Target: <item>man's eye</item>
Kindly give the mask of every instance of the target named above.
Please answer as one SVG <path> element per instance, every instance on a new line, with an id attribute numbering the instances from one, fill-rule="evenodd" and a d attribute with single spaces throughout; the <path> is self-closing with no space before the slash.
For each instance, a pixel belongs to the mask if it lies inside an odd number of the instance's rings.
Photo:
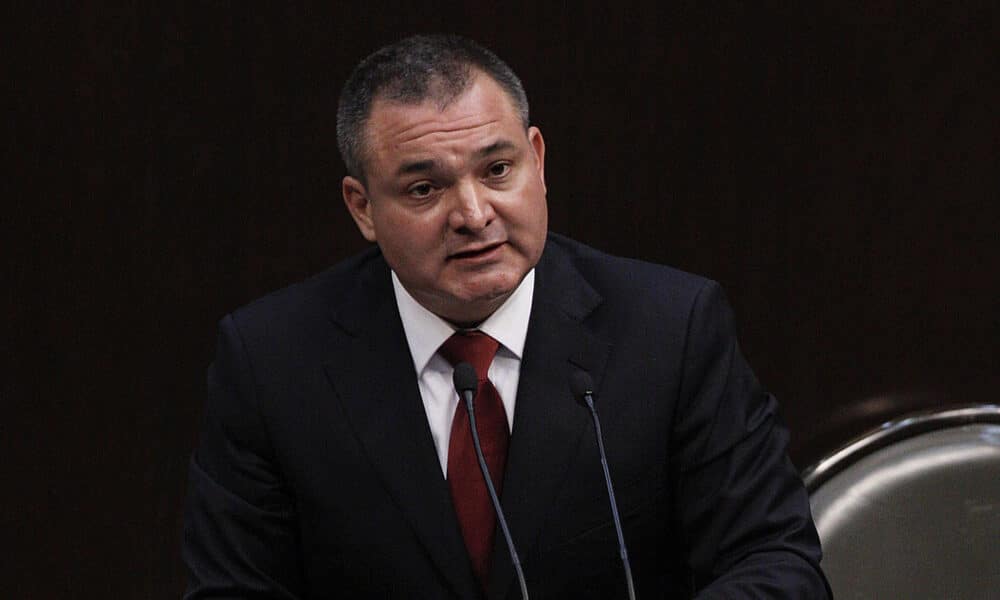
<path id="1" fill-rule="evenodd" d="M 497 178 L 505 176 L 510 172 L 511 166 L 509 163 L 503 162 L 491 164 L 489 168 L 489 173 L 491 177 Z"/>
<path id="2" fill-rule="evenodd" d="M 429 183 L 420 183 L 409 188 L 408 192 L 412 197 L 421 198 L 427 197 L 431 194 L 433 190 L 433 186 Z"/>

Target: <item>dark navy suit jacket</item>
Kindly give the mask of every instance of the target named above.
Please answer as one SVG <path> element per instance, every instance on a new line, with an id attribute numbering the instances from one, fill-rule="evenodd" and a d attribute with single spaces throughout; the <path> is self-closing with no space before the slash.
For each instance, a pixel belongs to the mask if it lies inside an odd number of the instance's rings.
<path id="1" fill-rule="evenodd" d="M 625 584 L 590 414 L 573 396 L 568 382 L 574 369 L 588 371 L 595 383 L 607 450 L 639 598 L 825 598 L 829 592 L 819 566 L 820 551 L 805 492 L 786 454 L 787 433 L 777 417 L 775 400 L 761 388 L 737 347 L 732 314 L 717 283 L 665 267 L 609 256 L 552 233 L 539 263 L 501 499 L 533 598 L 624 598 Z M 483 594 L 472 572 L 428 427 L 385 261 L 375 248 L 308 280 L 256 301 L 221 320 L 217 356 L 210 368 L 204 426 L 191 462 L 182 551 L 190 573 L 189 598 L 478 598 Z M 519 591 L 502 537 L 497 535 L 488 598 L 518 598 Z"/>

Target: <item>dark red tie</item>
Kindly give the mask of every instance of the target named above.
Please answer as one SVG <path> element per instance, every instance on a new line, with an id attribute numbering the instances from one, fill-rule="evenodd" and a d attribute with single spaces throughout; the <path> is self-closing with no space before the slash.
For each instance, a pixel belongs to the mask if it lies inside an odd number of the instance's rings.
<path id="1" fill-rule="evenodd" d="M 452 423 L 448 456 L 447 479 L 465 543 L 476 575 L 485 589 L 488 579 L 495 528 L 495 514 L 477 459 L 469 425 L 469 416 L 464 401 L 460 401 Z M 474 402 L 477 427 L 484 455 L 498 495 L 501 493 L 509 436 L 506 414 L 498 392 L 487 376 L 489 367 L 498 348 L 498 342 L 481 331 L 454 333 L 440 348 L 438 353 L 453 365 L 466 361 L 473 366 L 477 374 L 479 386 Z"/>

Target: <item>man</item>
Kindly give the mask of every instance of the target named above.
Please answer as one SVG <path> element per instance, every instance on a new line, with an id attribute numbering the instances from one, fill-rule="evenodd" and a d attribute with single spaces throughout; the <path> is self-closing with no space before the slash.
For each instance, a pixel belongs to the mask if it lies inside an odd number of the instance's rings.
<path id="1" fill-rule="evenodd" d="M 716 283 L 664 267 L 608 256 L 547 231 L 543 136 L 528 120 L 528 106 L 518 78 L 498 58 L 470 41 L 450 36 L 417 36 L 382 49 L 360 63 L 344 88 L 338 113 L 338 141 L 350 175 L 343 180 L 343 198 L 362 235 L 378 247 L 241 309 L 221 321 L 218 353 L 209 373 L 205 425 L 191 464 L 184 547 L 191 578 L 187 597 L 352 598 L 517 598 L 520 591 L 471 449 L 469 416 L 450 383 L 455 363 L 473 362 L 480 380 L 475 402 L 487 456 L 532 598 L 624 598 L 626 587 L 592 423 L 568 384 L 575 372 L 588 372 L 596 392 L 638 597 L 823 598 L 829 593 L 818 565 L 820 553 L 804 490 L 785 454 L 787 434 L 777 421 L 775 400 L 761 389 L 737 348 L 731 314 Z"/>

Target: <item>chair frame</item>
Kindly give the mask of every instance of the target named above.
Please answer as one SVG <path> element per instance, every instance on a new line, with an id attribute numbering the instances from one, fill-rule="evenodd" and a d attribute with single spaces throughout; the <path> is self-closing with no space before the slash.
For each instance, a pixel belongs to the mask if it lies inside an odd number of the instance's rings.
<path id="1" fill-rule="evenodd" d="M 992 404 L 978 404 L 917 412 L 887 422 L 861 435 L 803 471 L 802 476 L 807 491 L 811 495 L 825 483 L 854 463 L 867 456 L 898 441 L 932 431 L 973 424 L 1000 424 L 1000 405 Z"/>

